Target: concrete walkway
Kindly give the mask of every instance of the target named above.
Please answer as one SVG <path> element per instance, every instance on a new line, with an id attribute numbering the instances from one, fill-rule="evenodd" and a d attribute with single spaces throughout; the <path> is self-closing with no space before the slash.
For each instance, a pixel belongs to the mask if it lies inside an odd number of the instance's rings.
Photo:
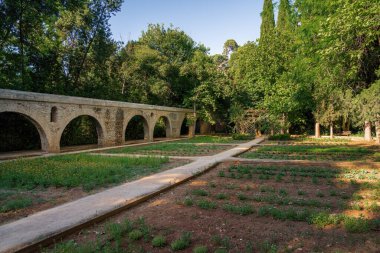
<path id="1" fill-rule="evenodd" d="M 49 237 L 63 233 L 64 231 L 78 227 L 96 218 L 121 208 L 147 196 L 164 189 L 172 186 L 210 168 L 216 164 L 246 151 L 264 140 L 263 138 L 259 138 L 252 141 L 241 144 L 233 148 L 212 156 L 204 157 L 200 158 L 189 164 L 172 169 L 106 190 L 102 192 L 79 199 L 32 215 L 14 222 L 0 226 L 0 252 L 13 252 L 24 248 L 32 244 L 40 242 Z"/>

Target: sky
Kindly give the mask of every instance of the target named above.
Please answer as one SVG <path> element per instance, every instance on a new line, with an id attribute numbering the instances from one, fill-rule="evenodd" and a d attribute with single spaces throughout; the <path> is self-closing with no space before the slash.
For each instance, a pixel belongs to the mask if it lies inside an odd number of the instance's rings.
<path id="1" fill-rule="evenodd" d="M 172 25 L 179 28 L 189 35 L 193 40 L 204 45 L 210 49 L 210 54 L 222 53 L 224 42 L 229 39 L 235 39 L 239 45 L 243 45 L 247 42 L 256 40 L 259 37 L 261 20 L 260 14 L 262 10 L 263 0 L 124 0 L 121 11 L 111 18 L 110 23 L 114 39 L 120 41 L 137 40 L 150 23 L 155 24 L 159 23 L 167 26 Z"/>

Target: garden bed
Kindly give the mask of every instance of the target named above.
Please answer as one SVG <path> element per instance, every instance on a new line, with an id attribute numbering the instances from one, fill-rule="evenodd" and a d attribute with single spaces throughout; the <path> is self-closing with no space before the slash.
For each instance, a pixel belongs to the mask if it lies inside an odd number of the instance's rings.
<path id="1" fill-rule="evenodd" d="M 219 145 L 200 143 L 182 143 L 168 142 L 166 143 L 150 144 L 138 146 L 126 147 L 107 150 L 106 153 L 121 154 L 121 153 L 130 154 L 135 154 L 163 156 L 200 156 L 213 155 L 234 147 L 234 145 Z"/>
<path id="2" fill-rule="evenodd" d="M 44 210 L 106 189 L 107 188 L 165 170 L 182 165 L 190 161 L 182 160 L 174 160 L 166 157 L 160 158 L 147 157 L 141 158 L 119 157 L 107 157 L 85 154 L 79 154 L 77 155 L 67 155 L 51 157 L 8 161 L 0 163 L 0 224 L 24 217 L 36 212 Z"/>
<path id="3" fill-rule="evenodd" d="M 363 161 L 380 162 L 380 151 L 378 146 L 350 145 L 305 145 L 302 144 L 298 145 L 265 145 L 256 147 L 240 156 L 244 158 L 255 159 L 265 159 L 288 160 L 305 160 L 328 161 Z"/>
<path id="4" fill-rule="evenodd" d="M 231 137 L 233 136 L 214 135 L 210 135 L 212 136 L 196 136 L 192 138 L 182 139 L 184 140 L 175 141 L 178 143 L 205 143 L 224 144 L 237 144 L 247 142 L 250 140 L 236 140 Z"/>
<path id="5" fill-rule="evenodd" d="M 380 227 L 379 212 L 380 190 L 378 169 L 346 169 L 287 166 L 269 167 L 235 163 L 225 163 L 218 166 L 211 171 L 195 179 L 105 222 L 86 229 L 45 251 L 62 252 L 83 252 L 87 250 L 98 252 L 118 252 L 169 252 L 183 250 L 180 252 L 378 252 L 380 241 L 378 234 Z"/>

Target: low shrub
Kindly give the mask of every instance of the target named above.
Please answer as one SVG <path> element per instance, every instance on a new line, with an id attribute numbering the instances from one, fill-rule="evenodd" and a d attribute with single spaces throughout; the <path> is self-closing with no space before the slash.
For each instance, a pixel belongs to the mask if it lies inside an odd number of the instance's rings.
<path id="1" fill-rule="evenodd" d="M 208 252 L 208 248 L 205 246 L 197 246 L 193 249 L 193 253 L 206 253 Z"/>
<path id="2" fill-rule="evenodd" d="M 253 134 L 247 134 L 235 133 L 233 134 L 232 135 L 232 139 L 237 140 L 251 140 L 255 138 L 255 135 Z"/>
<path id="3" fill-rule="evenodd" d="M 289 134 L 274 134 L 276 135 L 272 135 L 267 138 L 270 140 L 282 140 L 280 141 L 287 140 L 291 140 L 291 135 Z"/>
<path id="4" fill-rule="evenodd" d="M 201 209 L 205 209 L 207 210 L 211 209 L 215 209 L 217 208 L 217 204 L 213 202 L 206 200 L 201 200 L 197 202 L 197 206 L 201 208 Z"/>
<path id="5" fill-rule="evenodd" d="M 185 249 L 189 247 L 191 243 L 191 233 L 189 232 L 184 232 L 179 239 L 176 240 L 171 243 L 171 247 L 173 251 L 177 251 Z"/>
<path id="6" fill-rule="evenodd" d="M 360 233 L 367 232 L 371 230 L 371 221 L 363 218 L 347 217 L 344 218 L 343 224 L 346 230 L 351 233 Z"/>
<path id="7" fill-rule="evenodd" d="M 206 190 L 202 189 L 196 189 L 192 191 L 192 194 L 196 196 L 208 196 L 209 194 Z"/>
<path id="8" fill-rule="evenodd" d="M 223 207 L 223 209 L 229 212 L 245 216 L 246 215 L 248 215 L 254 213 L 254 210 L 252 206 L 250 205 L 242 205 L 238 206 L 230 204 L 225 204 Z"/>
<path id="9" fill-rule="evenodd" d="M 0 207 L 0 213 L 5 213 L 7 212 L 25 208 L 30 206 L 33 204 L 33 200 L 29 198 L 22 197 L 22 198 L 7 201 L 1 206 Z"/>
<path id="10" fill-rule="evenodd" d="M 183 203 L 184 203 L 185 206 L 191 206 L 195 203 L 192 202 L 194 202 L 192 198 L 188 197 L 186 197 Z"/>
<path id="11" fill-rule="evenodd" d="M 224 193 L 218 193 L 216 196 L 217 199 L 223 200 L 228 198 L 228 196 Z"/>
<path id="12" fill-rule="evenodd" d="M 160 235 L 156 236 L 155 236 L 152 241 L 152 246 L 155 247 L 164 247 L 166 244 L 166 238 L 164 236 Z"/>
<path id="13" fill-rule="evenodd" d="M 133 241 L 135 241 L 141 239 L 143 237 L 143 233 L 142 231 L 138 229 L 136 229 L 132 230 L 132 231 L 128 233 L 128 238 Z"/>

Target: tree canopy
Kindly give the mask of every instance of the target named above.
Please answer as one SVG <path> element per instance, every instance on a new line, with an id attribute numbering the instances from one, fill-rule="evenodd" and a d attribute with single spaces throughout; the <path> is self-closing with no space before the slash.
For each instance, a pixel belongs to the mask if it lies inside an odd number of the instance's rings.
<path id="1" fill-rule="evenodd" d="M 265 115 L 262 131 L 286 129 L 299 133 L 310 131 L 314 122 L 344 130 L 361 126 L 364 121 L 379 121 L 380 27 L 380 1 L 353 0 L 280 0 L 278 6 L 270 0 L 264 0 L 261 16 L 260 39 L 239 46 L 233 38 L 225 42 L 220 55 L 210 55 L 206 46 L 195 42 L 191 37 L 179 28 L 157 24 L 150 24 L 137 40 L 124 44 L 112 39 L 109 21 L 110 17 L 119 11 L 123 0 L 37 1 L 19 1 L 3 0 L 0 5 L 0 87 L 50 93 L 173 106 L 195 107 L 202 119 L 212 124 L 223 121 L 233 125 L 246 110 L 254 110 Z"/>

